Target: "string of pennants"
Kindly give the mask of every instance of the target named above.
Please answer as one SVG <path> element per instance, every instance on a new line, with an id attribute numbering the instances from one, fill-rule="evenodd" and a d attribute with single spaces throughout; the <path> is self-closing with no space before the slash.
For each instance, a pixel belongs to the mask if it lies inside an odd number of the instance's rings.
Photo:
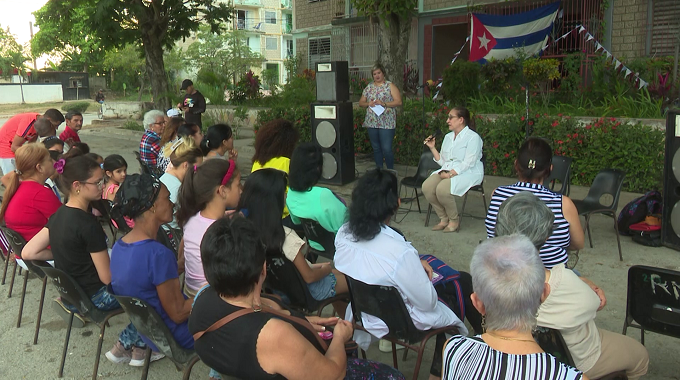
<path id="1" fill-rule="evenodd" d="M 622 73 L 626 79 L 630 76 L 635 86 L 639 89 L 641 89 L 648 86 L 648 82 L 639 77 L 639 75 L 631 70 L 615 57 L 598 41 L 596 41 L 594 36 L 587 31 L 585 27 L 581 25 L 577 25 L 576 27 L 548 44 L 542 48 L 542 52 L 546 50 L 553 44 L 569 36 L 573 32 L 578 31 L 578 34 L 585 34 L 586 42 L 594 41 L 595 45 L 595 52 L 596 52 L 606 55 L 608 63 L 610 61 L 614 64 L 614 68 L 617 73 Z M 451 62 L 452 65 L 461 53 L 471 38 L 468 36 L 462 46 L 454 56 Z M 441 78 L 437 86 L 437 91 L 432 99 L 437 100 L 442 84 Z"/>

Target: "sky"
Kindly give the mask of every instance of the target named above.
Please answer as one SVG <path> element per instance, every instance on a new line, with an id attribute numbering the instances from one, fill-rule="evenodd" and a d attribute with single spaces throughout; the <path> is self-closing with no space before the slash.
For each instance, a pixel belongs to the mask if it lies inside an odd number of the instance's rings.
<path id="1" fill-rule="evenodd" d="M 32 13 L 37 10 L 47 3 L 47 0 L 0 0 L 0 9 L 3 9 L 0 13 L 0 26 L 5 30 L 9 25 L 10 32 L 16 36 L 18 42 L 22 45 L 30 41 L 30 37 L 29 22 L 36 22 Z M 38 68 L 43 68 L 46 58 L 38 59 Z M 38 29 L 34 24 L 33 31 L 35 34 Z"/>

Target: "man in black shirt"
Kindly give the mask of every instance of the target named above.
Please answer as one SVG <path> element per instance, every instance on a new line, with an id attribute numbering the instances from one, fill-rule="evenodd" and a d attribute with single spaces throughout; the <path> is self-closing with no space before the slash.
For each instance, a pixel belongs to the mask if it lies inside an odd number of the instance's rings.
<path id="1" fill-rule="evenodd" d="M 201 115 L 206 109 L 206 101 L 204 96 L 199 91 L 195 89 L 191 80 L 185 79 L 182 83 L 181 89 L 185 91 L 186 93 L 182 103 L 178 104 L 178 108 L 184 111 L 185 115 L 184 117 L 186 122 L 196 124 L 202 128 Z"/>

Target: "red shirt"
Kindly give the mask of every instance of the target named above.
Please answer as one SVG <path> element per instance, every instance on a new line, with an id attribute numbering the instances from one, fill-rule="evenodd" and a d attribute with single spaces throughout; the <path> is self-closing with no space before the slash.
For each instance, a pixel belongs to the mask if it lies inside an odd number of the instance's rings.
<path id="1" fill-rule="evenodd" d="M 34 124 L 37 119 L 40 115 L 39 113 L 22 113 L 14 116 L 7 120 L 0 130 L 0 158 L 14 158 L 15 156 L 11 149 L 14 136 L 19 136 L 28 141 L 35 141 L 37 138 L 37 132 L 35 131 Z"/>
<path id="2" fill-rule="evenodd" d="M 66 126 L 64 131 L 59 135 L 59 139 L 65 142 L 69 139 L 73 139 L 74 142 L 81 142 L 78 133 L 74 130 L 67 126 Z"/>
<path id="3" fill-rule="evenodd" d="M 34 237 L 47 223 L 50 216 L 55 213 L 62 204 L 52 191 L 43 185 L 33 181 L 22 181 L 13 197 L 10 200 L 4 218 L 7 227 L 17 232 L 27 241 Z"/>

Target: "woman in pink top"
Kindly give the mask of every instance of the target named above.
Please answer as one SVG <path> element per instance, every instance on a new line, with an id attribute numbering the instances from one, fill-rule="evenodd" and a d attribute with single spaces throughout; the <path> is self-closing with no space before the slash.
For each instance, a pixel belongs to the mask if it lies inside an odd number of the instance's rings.
<path id="1" fill-rule="evenodd" d="M 200 166 L 195 167 L 187 172 L 181 186 L 178 199 L 179 207 L 177 214 L 178 226 L 183 229 L 184 237 L 180 243 L 179 254 L 180 268 L 184 259 L 185 277 L 184 293 L 193 298 L 201 287 L 207 283 L 205 278 L 201 259 L 200 246 L 204 233 L 213 222 L 225 216 L 226 210 L 237 208 L 241 193 L 240 174 L 233 160 L 207 160 Z"/>
<path id="2" fill-rule="evenodd" d="M 0 221 L 4 220 L 8 228 L 17 232 L 27 241 L 34 237 L 46 224 L 50 216 L 61 206 L 61 202 L 49 188 L 45 187 L 45 181 L 55 173 L 54 163 L 50 156 L 49 151 L 41 144 L 31 143 L 21 146 L 16 152 L 16 169 L 8 174 L 6 180 L 6 188 L 0 210 Z"/>

